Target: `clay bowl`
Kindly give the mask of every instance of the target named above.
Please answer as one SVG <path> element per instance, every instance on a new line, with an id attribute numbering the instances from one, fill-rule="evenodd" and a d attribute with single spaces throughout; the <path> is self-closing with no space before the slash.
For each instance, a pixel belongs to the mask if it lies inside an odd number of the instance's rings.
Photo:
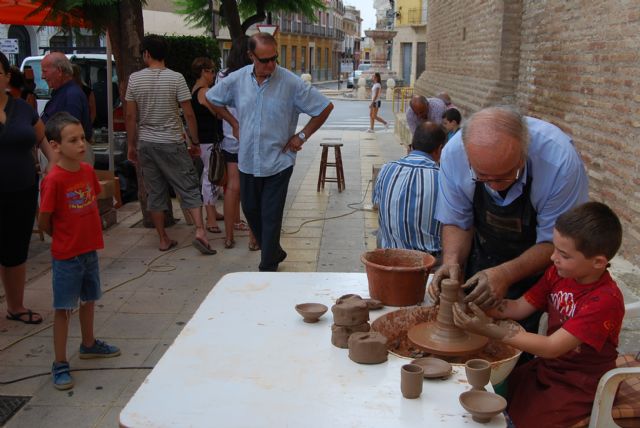
<path id="1" fill-rule="evenodd" d="M 328 307 L 325 305 L 317 303 L 303 303 L 295 306 L 296 311 L 303 317 L 304 322 L 310 323 L 314 323 L 318 321 L 321 316 L 328 310 Z"/>
<path id="2" fill-rule="evenodd" d="M 484 391 L 479 391 L 473 390 L 462 393 L 459 397 L 459 401 L 463 408 L 471 414 L 474 421 L 481 423 L 487 423 L 495 416 L 500 413 L 506 408 L 507 404 L 506 400 L 502 397 L 496 394 Z"/>
<path id="3" fill-rule="evenodd" d="M 423 377 L 429 379 L 445 378 L 449 376 L 452 372 L 452 365 L 448 362 L 438 358 L 428 357 L 414 359 L 411 363 L 417 365 L 421 366 L 423 369 Z"/>

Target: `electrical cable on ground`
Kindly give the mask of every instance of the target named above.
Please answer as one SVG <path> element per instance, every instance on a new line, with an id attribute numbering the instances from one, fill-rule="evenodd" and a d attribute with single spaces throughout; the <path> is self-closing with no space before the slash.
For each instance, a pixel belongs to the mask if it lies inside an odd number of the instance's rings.
<path id="1" fill-rule="evenodd" d="M 165 252 L 153 258 L 142 273 L 103 290 L 103 295 L 124 285 L 141 278 L 150 272 L 170 272 L 176 270 L 176 266 L 167 264 L 156 266 L 152 265 L 161 258 L 183 249 L 193 247 L 190 245 L 186 245 Z M 304 225 L 314 222 L 323 221 L 341 218 L 351 215 L 358 211 L 373 212 L 373 209 L 356 208 L 352 205 L 362 205 L 366 199 L 372 180 L 369 180 L 362 199 L 359 202 L 347 204 L 347 207 L 353 209 L 350 212 L 334 216 L 311 219 L 301 223 L 295 231 L 289 232 L 282 229 L 282 234 L 291 235 L 298 233 Z M 0 349 L 0 353 L 37 334 L 53 326 L 53 321 L 9 343 Z M 153 369 L 153 366 L 145 367 L 98 368 L 94 368 L 72 369 L 71 371 L 113 370 L 140 369 Z M 30 379 L 51 374 L 49 372 L 32 375 L 8 381 L 0 381 L 0 385 L 7 385 Z M 210 239 L 207 241 L 221 240 L 225 238 L 216 238 Z M 72 314 L 78 311 L 78 309 L 74 309 Z"/>

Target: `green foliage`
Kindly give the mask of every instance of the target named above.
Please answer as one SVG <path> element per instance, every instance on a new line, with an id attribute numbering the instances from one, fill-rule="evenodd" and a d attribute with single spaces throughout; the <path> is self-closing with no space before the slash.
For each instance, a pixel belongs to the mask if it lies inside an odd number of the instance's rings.
<path id="1" fill-rule="evenodd" d="M 300 13 L 309 19 L 315 22 L 317 18 L 315 14 L 317 10 L 322 10 L 326 9 L 324 0 L 242 0 L 220 0 L 220 4 L 226 1 L 238 1 L 238 9 L 240 17 L 245 21 L 254 16 L 258 11 L 271 12 L 275 12 L 282 11 L 294 13 Z M 186 21 L 194 28 L 202 28 L 210 30 L 212 25 L 212 16 L 211 5 L 214 0 L 174 0 L 178 13 L 187 15 Z M 221 16 L 221 22 L 224 26 L 229 20 Z"/>
<path id="2" fill-rule="evenodd" d="M 193 84 L 195 79 L 191 72 L 191 64 L 196 57 L 210 57 L 217 66 L 219 64 L 220 52 L 217 41 L 209 37 L 201 36 L 164 36 L 167 40 L 169 44 L 169 52 L 165 61 L 166 67 L 183 74 L 190 88 Z"/>
<path id="3" fill-rule="evenodd" d="M 180 14 L 186 15 L 185 21 L 193 28 L 203 28 L 210 32 L 212 24 L 212 17 L 213 13 L 210 6 L 211 6 L 212 0 L 174 0 L 174 3 L 177 7 L 176 12 Z"/>

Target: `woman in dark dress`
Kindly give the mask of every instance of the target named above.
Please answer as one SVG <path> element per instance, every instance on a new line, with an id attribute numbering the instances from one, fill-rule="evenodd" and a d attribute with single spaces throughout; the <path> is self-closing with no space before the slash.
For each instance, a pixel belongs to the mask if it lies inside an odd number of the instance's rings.
<path id="1" fill-rule="evenodd" d="M 32 153 L 32 149 L 37 143 L 48 159 L 52 160 L 53 152 L 44 136 L 44 126 L 36 111 L 21 99 L 10 96 L 6 91 L 9 85 L 10 75 L 10 67 L 7 57 L 0 52 L 0 279 L 4 287 L 7 305 L 7 319 L 32 324 L 42 323 L 42 317 L 24 306 L 23 302 L 26 277 L 26 261 L 36 212 L 38 191 L 36 167 Z"/>

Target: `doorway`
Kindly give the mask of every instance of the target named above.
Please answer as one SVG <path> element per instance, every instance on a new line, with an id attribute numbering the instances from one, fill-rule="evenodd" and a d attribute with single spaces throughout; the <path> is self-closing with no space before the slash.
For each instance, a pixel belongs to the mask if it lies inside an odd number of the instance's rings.
<path id="1" fill-rule="evenodd" d="M 412 58 L 412 43 L 401 43 L 402 61 L 402 77 L 405 85 L 410 87 L 411 83 Z"/>

